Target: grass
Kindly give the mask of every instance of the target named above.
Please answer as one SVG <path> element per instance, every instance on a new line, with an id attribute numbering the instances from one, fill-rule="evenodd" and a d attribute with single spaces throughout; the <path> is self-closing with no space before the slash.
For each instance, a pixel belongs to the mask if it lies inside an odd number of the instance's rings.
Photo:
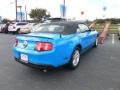
<path id="1" fill-rule="evenodd" d="M 111 24 L 110 29 L 109 27 L 109 32 L 112 33 L 113 33 L 117 34 L 118 32 L 118 27 L 120 27 L 116 24 Z M 98 32 L 102 32 L 104 25 L 102 24 L 96 24 L 95 28 Z"/>

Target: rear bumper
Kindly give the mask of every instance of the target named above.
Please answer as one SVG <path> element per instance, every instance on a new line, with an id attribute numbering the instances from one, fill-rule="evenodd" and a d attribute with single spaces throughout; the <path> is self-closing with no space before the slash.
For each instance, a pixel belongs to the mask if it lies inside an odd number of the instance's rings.
<path id="1" fill-rule="evenodd" d="M 15 58 L 16 61 L 22 64 L 33 68 L 44 69 L 52 69 L 56 68 L 50 65 L 46 65 L 44 64 L 45 65 L 40 64 L 42 65 L 38 64 L 40 65 L 34 64 L 29 62 L 27 63 L 20 61 L 20 59 Z"/>
<path id="2" fill-rule="evenodd" d="M 16 59 L 16 60 L 22 62 L 20 61 L 21 55 L 22 54 L 24 54 L 28 56 L 28 65 L 29 63 L 31 67 L 31 63 L 32 65 L 41 66 L 48 66 L 56 68 L 62 66 L 67 63 L 68 63 L 68 58 L 64 59 L 61 54 L 61 56 L 60 57 L 59 53 L 55 52 L 56 51 L 52 51 L 46 52 L 48 51 L 44 52 L 40 52 L 28 50 L 25 50 L 17 48 L 13 48 L 13 52 L 14 56 Z"/>
<path id="3" fill-rule="evenodd" d="M 18 30 L 14 29 L 8 29 L 9 32 L 16 32 Z"/>
<path id="4" fill-rule="evenodd" d="M 20 33 L 21 33 L 25 34 L 23 33 L 27 34 L 25 33 L 30 33 L 30 30 L 25 30 L 27 29 L 23 30 L 25 29 L 20 29 Z"/>

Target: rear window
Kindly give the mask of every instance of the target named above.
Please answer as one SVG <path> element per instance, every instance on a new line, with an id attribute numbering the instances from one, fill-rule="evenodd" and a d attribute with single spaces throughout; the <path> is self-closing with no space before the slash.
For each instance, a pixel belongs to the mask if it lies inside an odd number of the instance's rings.
<path id="1" fill-rule="evenodd" d="M 17 23 L 17 25 L 26 25 L 28 23 Z"/>
<path id="2" fill-rule="evenodd" d="M 71 34 L 76 33 L 77 27 L 78 27 L 77 24 L 60 24 L 58 23 L 54 24 L 50 23 L 52 24 L 45 24 L 41 25 L 36 28 L 35 28 L 33 32 L 44 33 L 56 33 L 67 34 Z"/>
<path id="3" fill-rule="evenodd" d="M 37 28 L 36 28 L 35 32 L 44 33 L 58 33 L 63 32 L 64 28 L 64 26 L 58 25 L 41 25 Z"/>
<path id="4" fill-rule="evenodd" d="M 10 23 L 10 26 L 14 25 L 16 23 Z"/>

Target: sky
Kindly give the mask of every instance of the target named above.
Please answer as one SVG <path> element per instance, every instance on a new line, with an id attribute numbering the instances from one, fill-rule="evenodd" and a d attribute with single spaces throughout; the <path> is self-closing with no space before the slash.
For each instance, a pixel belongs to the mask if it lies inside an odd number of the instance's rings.
<path id="1" fill-rule="evenodd" d="M 120 18 L 120 12 L 119 14 L 120 6 L 120 0 L 66 0 L 66 18 L 77 19 L 86 19 L 93 20 L 97 18 Z M 25 4 L 27 8 L 27 12 L 29 13 L 31 9 L 38 8 L 42 8 L 47 9 L 48 13 L 49 11 L 52 17 L 59 17 L 61 16 L 60 9 L 60 5 L 63 4 L 63 0 L 18 0 L 18 5 L 22 5 L 22 11 L 25 11 Z M 2 16 L 4 18 L 15 19 L 15 0 L 2 0 L 2 2 L 0 6 L 0 16 Z M 82 16 L 81 13 L 83 10 L 84 14 Z M 103 10 L 103 7 L 106 7 L 106 10 Z M 18 10 L 19 12 L 19 9 Z M 28 17 L 29 19 L 29 16 Z"/>

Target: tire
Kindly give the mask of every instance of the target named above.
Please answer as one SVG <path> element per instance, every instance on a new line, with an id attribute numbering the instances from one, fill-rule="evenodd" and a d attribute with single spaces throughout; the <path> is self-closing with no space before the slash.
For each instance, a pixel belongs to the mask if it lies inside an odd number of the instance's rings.
<path id="1" fill-rule="evenodd" d="M 93 47 L 97 47 L 98 45 L 98 37 L 95 42 Z"/>
<path id="2" fill-rule="evenodd" d="M 80 59 L 80 48 L 78 47 L 77 46 L 73 53 L 69 62 L 67 66 L 68 69 L 72 70 L 76 69 L 79 65 Z"/>
<path id="3" fill-rule="evenodd" d="M 8 30 L 5 30 L 6 35 L 8 32 Z"/>
<path id="4" fill-rule="evenodd" d="M 120 41 L 120 37 L 119 35 L 119 39 Z"/>
<path id="5" fill-rule="evenodd" d="M 13 33 L 12 31 L 12 34 L 16 34 L 15 30 Z"/>
<path id="6" fill-rule="evenodd" d="M 20 34 L 20 29 L 17 29 L 17 34 Z"/>
<path id="7" fill-rule="evenodd" d="M 21 34 L 20 30 L 18 30 L 18 34 Z"/>

